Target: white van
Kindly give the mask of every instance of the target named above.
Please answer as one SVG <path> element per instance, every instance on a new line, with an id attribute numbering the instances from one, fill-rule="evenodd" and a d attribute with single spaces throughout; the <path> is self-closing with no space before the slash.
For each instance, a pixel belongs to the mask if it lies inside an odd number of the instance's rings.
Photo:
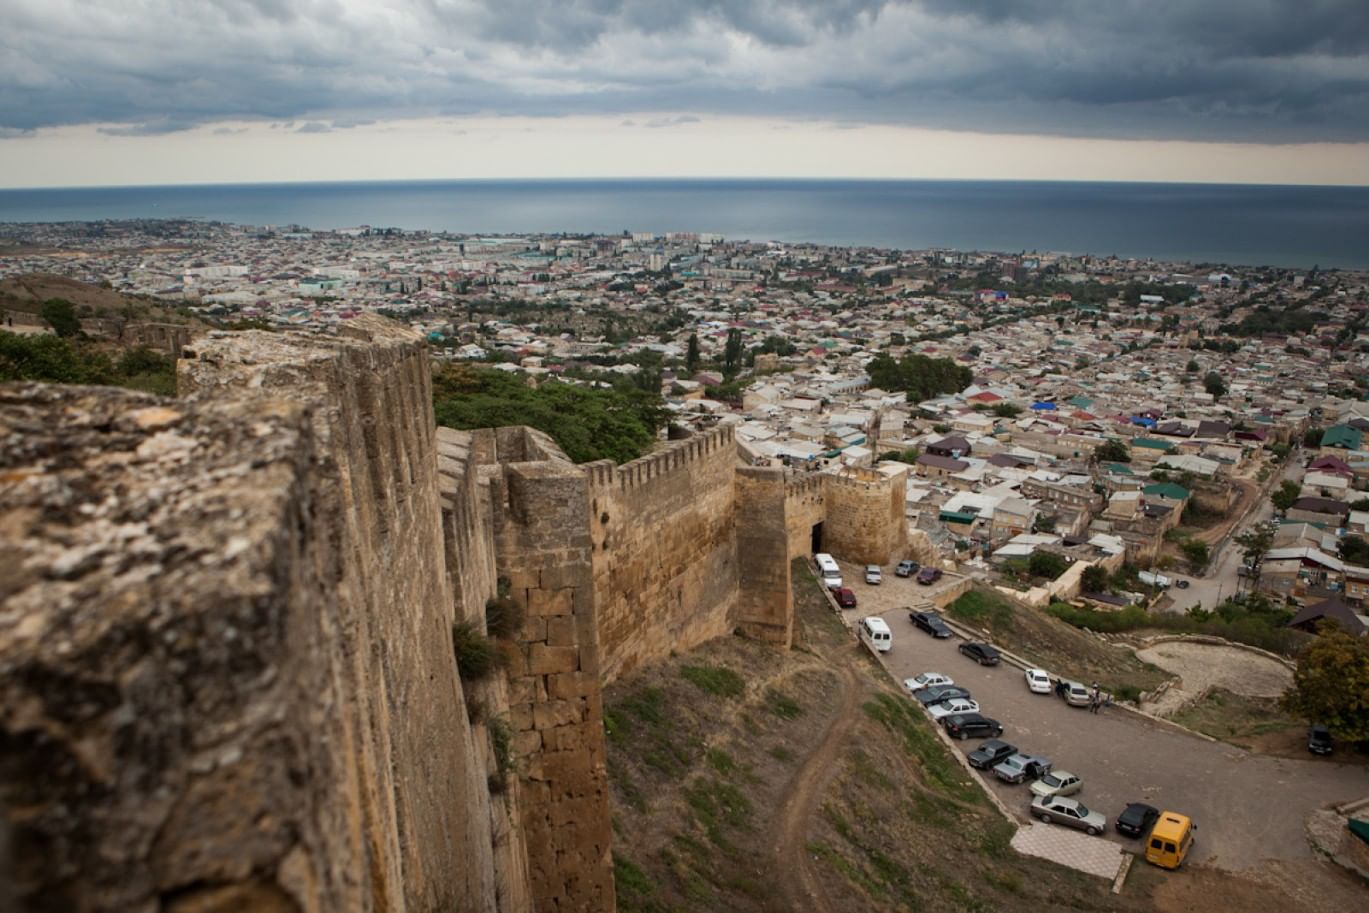
<path id="1" fill-rule="evenodd" d="M 884 620 L 877 616 L 866 616 L 859 624 L 859 635 L 860 639 L 879 652 L 890 652 L 892 644 L 892 637 L 890 628 Z"/>
<path id="2" fill-rule="evenodd" d="M 825 586 L 830 589 L 835 589 L 843 586 L 843 582 L 840 569 L 836 561 L 829 553 L 817 553 L 814 560 Z"/>

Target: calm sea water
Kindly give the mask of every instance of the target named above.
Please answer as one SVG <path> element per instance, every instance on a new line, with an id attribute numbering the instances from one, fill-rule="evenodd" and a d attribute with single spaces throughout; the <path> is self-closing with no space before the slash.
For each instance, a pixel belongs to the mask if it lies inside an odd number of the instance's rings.
<path id="1" fill-rule="evenodd" d="M 380 182 L 17 190 L 0 190 L 0 221 L 51 221 L 170 217 L 191 217 L 257 225 L 295 224 L 322 229 L 363 225 L 477 233 L 668 231 L 710 231 L 734 239 L 808 241 L 841 245 L 1010 251 L 1057 251 L 1233 264 L 1369 268 L 1369 188 L 1224 185 L 1043 182 L 740 180 L 553 180 Z"/>

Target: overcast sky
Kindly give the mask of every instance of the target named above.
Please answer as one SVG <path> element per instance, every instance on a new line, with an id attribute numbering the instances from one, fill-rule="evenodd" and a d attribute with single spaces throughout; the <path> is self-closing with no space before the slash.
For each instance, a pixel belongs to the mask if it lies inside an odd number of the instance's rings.
<path id="1" fill-rule="evenodd" d="M 1107 179 L 1369 183 L 1369 0 L 459 0 L 0 0 L 0 186 L 35 186 L 251 180 L 529 176 L 737 175 L 911 177 L 1089 177 Z"/>

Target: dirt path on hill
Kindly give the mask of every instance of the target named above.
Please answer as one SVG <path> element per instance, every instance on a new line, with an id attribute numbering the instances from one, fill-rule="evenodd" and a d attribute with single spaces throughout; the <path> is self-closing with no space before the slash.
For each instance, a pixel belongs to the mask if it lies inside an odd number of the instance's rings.
<path id="1" fill-rule="evenodd" d="M 831 913 L 833 907 L 824 892 L 821 880 L 812 870 L 810 858 L 806 848 L 809 820 L 816 811 L 824 788 L 832 775 L 841 750 L 854 724 L 864 690 L 856 672 L 848 667 L 841 670 L 842 698 L 820 744 L 809 756 L 778 798 L 778 811 L 772 820 L 767 839 L 777 866 L 776 879 L 789 910 Z"/>

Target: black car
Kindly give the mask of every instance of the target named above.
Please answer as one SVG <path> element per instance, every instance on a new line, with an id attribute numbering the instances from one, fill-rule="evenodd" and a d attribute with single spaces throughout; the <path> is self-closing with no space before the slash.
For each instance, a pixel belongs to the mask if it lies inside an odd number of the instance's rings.
<path id="1" fill-rule="evenodd" d="M 1315 724 L 1309 727 L 1307 745 L 1309 752 L 1319 755 L 1328 755 L 1332 753 L 1334 748 L 1334 741 L 1326 725 Z"/>
<path id="2" fill-rule="evenodd" d="M 895 572 L 898 577 L 909 577 L 918 572 L 920 568 L 920 564 L 915 561 L 904 559 L 897 564 Z"/>
<path id="3" fill-rule="evenodd" d="M 943 685 L 920 689 L 913 694 L 921 704 L 929 705 L 943 701 L 958 698 L 970 699 L 972 696 L 969 690 L 955 685 Z"/>
<path id="4" fill-rule="evenodd" d="M 1149 805 L 1141 803 L 1129 803 L 1115 821 L 1115 827 L 1118 832 L 1128 836 L 1138 838 L 1143 837 L 1148 833 L 1159 816 L 1160 811 Z"/>
<path id="5" fill-rule="evenodd" d="M 971 737 L 985 737 L 996 738 L 1003 734 L 1003 726 L 997 721 L 977 713 L 967 713 L 965 714 L 953 714 L 943 718 L 942 723 L 949 735 L 961 740 Z"/>
<path id="6" fill-rule="evenodd" d="M 1000 655 L 998 651 L 988 644 L 977 642 L 966 642 L 959 645 L 959 652 L 973 659 L 980 664 L 988 666 L 998 665 L 1000 661 Z"/>
<path id="7" fill-rule="evenodd" d="M 952 633 L 937 612 L 923 611 L 910 611 L 909 615 L 911 624 L 938 639 L 946 639 L 952 637 Z"/>
<path id="8" fill-rule="evenodd" d="M 968 755 L 968 761 L 972 767 L 987 770 L 1016 752 L 1016 747 L 999 739 L 993 739 L 983 743 L 974 751 Z"/>

